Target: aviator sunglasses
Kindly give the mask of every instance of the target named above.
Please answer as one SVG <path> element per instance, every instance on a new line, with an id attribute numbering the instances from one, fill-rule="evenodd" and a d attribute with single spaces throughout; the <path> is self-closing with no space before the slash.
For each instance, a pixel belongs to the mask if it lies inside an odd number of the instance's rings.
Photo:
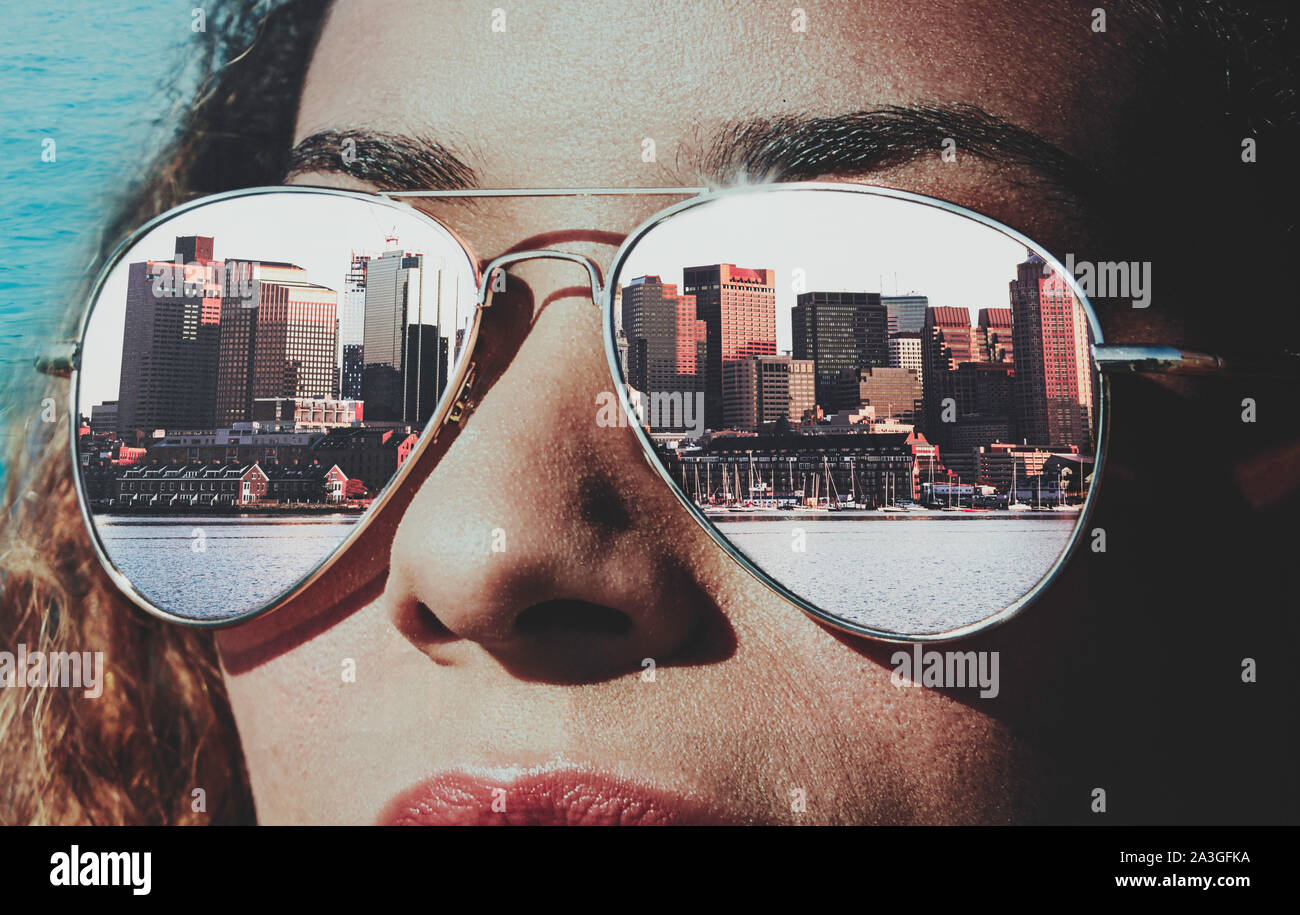
<path id="1" fill-rule="evenodd" d="M 475 388 L 480 319 L 510 282 L 508 266 L 537 258 L 567 259 L 586 270 L 603 325 L 612 389 L 592 404 L 592 422 L 631 428 L 652 468 L 690 514 L 735 561 L 812 617 L 840 630 L 891 642 L 954 639 L 1003 622 L 1043 592 L 1085 535 L 1105 456 L 1108 372 L 1219 372 L 1225 360 L 1166 346 L 1108 346 L 1081 282 L 1040 245 L 985 216 L 937 199 L 863 184 L 790 183 L 721 190 L 698 188 L 529 189 L 367 193 L 302 187 L 256 188 L 207 197 L 177 207 L 140 228 L 116 250 L 96 279 L 79 341 L 55 346 L 36 363 L 46 373 L 71 377 L 70 426 L 80 508 L 101 564 L 122 592 L 149 614 L 190 626 L 229 626 L 270 612 L 307 587 L 345 554 L 441 430 L 461 424 L 483 392 Z M 586 257 L 558 250 L 518 250 L 483 267 L 451 230 L 402 199 L 605 195 L 682 196 L 627 236 L 607 270 Z"/>

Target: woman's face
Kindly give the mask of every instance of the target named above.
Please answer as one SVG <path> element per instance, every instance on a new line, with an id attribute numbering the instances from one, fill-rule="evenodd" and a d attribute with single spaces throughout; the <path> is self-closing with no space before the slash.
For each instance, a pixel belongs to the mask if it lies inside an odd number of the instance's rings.
<path id="1" fill-rule="evenodd" d="M 629 429 L 597 424 L 597 394 L 611 389 L 598 315 L 581 270 L 569 263 L 533 260 L 511 268 L 511 306 L 484 317 L 486 394 L 450 446 L 420 462 L 381 517 L 332 572 L 279 612 L 221 635 L 220 646 L 261 821 L 268 823 L 368 823 L 421 803 L 430 816 L 472 821 L 504 802 L 507 817 L 593 821 L 709 817 L 765 822 L 995 822 L 1035 816 L 1050 768 L 1030 736 L 1060 712 L 1058 689 L 1041 668 L 1065 648 L 1064 622 L 1083 609 L 1070 599 L 1073 571 L 1019 619 L 959 647 L 1000 652 L 1000 695 L 982 700 L 974 690 L 900 689 L 891 683 L 890 647 L 830 632 L 755 580 L 715 546 L 658 479 Z M 1103 168 L 1115 144 L 1111 126 L 1131 104 L 1123 22 L 1094 33 L 1089 4 L 873 2 L 804 4 L 807 31 L 797 31 L 791 5 L 620 3 L 487 6 L 396 1 L 336 4 L 306 79 L 296 136 L 361 129 L 428 138 L 462 158 L 482 187 L 706 185 L 727 125 L 753 118 L 836 115 L 893 105 L 970 103 Z M 1085 202 L 1061 195 L 1033 167 L 964 155 L 959 133 L 955 163 L 923 148 L 907 163 L 816 177 L 883 184 L 948 199 L 1018 228 L 1057 254 L 1080 249 L 1096 237 Z M 623 235 L 668 203 L 664 198 L 606 197 L 427 203 L 425 210 L 460 235 L 483 262 L 514 248 L 552 247 L 585 255 L 606 266 Z M 1153 318 L 1102 314 L 1110 339 L 1176 338 L 1176 328 L 1152 329 Z M 320 166 L 294 181 L 353 188 L 370 185 Z M 643 677 L 643 659 L 655 659 L 655 678 Z M 493 551 L 493 531 L 503 532 L 505 550 Z"/>

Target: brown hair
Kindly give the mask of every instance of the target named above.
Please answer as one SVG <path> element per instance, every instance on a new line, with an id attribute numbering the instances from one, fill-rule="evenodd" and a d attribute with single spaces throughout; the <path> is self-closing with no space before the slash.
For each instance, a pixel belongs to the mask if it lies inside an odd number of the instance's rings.
<path id="1" fill-rule="evenodd" d="M 9 404 L 31 403 L 31 420 L 10 459 L 2 506 L 4 522 L 0 540 L 0 631 L 30 651 L 103 651 L 105 670 L 102 696 L 90 700 L 78 689 L 0 689 L 0 730 L 6 751 L 0 758 L 0 824 L 177 824 L 253 822 L 254 812 L 239 742 L 210 633 L 164 623 L 135 610 L 114 588 L 88 547 L 67 454 L 67 416 L 51 424 L 38 419 L 45 398 L 66 402 L 66 381 L 33 377 L 10 387 Z M 194 48 L 203 76 L 174 136 L 103 229 L 108 246 L 158 213 L 191 198 L 230 189 L 275 183 L 283 178 L 302 82 L 327 5 L 323 0 L 292 0 L 267 11 L 267 3 L 239 3 L 209 16 L 206 32 L 196 33 Z M 79 306 L 63 317 L 65 337 L 71 337 L 83 311 Z M 203 789 L 204 804 L 196 803 L 195 789 Z M 98 251 L 92 273 L 107 253 Z"/>

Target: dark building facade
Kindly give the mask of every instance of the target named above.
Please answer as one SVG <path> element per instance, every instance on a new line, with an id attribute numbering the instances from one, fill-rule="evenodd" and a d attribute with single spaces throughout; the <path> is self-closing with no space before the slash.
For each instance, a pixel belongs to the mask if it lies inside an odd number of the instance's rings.
<path id="1" fill-rule="evenodd" d="M 444 329 L 437 324 L 441 308 L 441 262 L 397 249 L 370 259 L 366 265 L 363 352 L 361 391 L 369 419 L 422 424 L 431 416 L 448 377 L 449 346 Z"/>
<path id="2" fill-rule="evenodd" d="M 858 292 L 807 292 L 799 295 L 791 314 L 793 355 L 796 359 L 811 359 L 816 367 L 818 403 L 827 413 L 854 405 L 839 402 L 841 372 L 871 367 L 889 367 L 887 311 L 878 293 Z"/>
<path id="3" fill-rule="evenodd" d="M 1011 308 L 981 308 L 978 313 L 977 322 L 977 338 L 984 345 L 983 361 L 1014 364 L 1013 317 Z"/>
<path id="4" fill-rule="evenodd" d="M 691 295 L 678 295 L 676 284 L 664 284 L 659 276 L 650 275 L 633 279 L 621 289 L 622 330 L 626 338 L 625 380 L 633 389 L 646 394 L 658 392 L 702 393 L 705 388 L 704 368 L 707 358 L 706 322 L 698 318 L 696 299 Z"/>
<path id="5" fill-rule="evenodd" d="M 923 406 L 923 393 L 921 381 L 913 370 L 904 368 L 877 367 L 854 370 L 845 370 L 840 377 L 838 399 L 842 409 L 851 409 L 868 405 L 873 407 L 876 420 L 915 424 L 921 415 Z"/>
<path id="6" fill-rule="evenodd" d="M 683 454 L 667 453 L 663 456 L 674 479 L 684 479 L 688 495 L 696 498 L 695 480 L 701 481 L 697 501 L 702 503 L 721 496 L 724 476 L 732 490 L 739 477 L 742 497 L 752 490 L 771 493 L 778 500 L 790 499 L 800 492 L 808 499 L 815 484 L 821 497 L 833 489 L 845 502 L 850 495 L 860 504 L 877 505 L 886 503 L 888 491 L 902 495 L 912 490 L 916 438 L 905 433 L 866 434 L 846 433 L 842 434 L 713 436 L 703 448 Z"/>
<path id="7" fill-rule="evenodd" d="M 212 259 L 212 238 L 184 237 L 176 239 L 176 262 L 150 261 L 131 263 L 128 268 L 122 359 L 119 375 L 117 431 L 133 443 L 138 432 L 148 433 L 159 428 L 199 428 L 213 425 L 221 318 L 221 263 Z"/>
<path id="8" fill-rule="evenodd" d="M 310 450 L 311 457 L 322 465 L 339 466 L 349 479 L 361 479 L 371 496 L 376 495 L 387 483 L 410 455 L 419 437 L 411 426 L 391 428 L 354 428 L 334 429 L 314 442 Z"/>

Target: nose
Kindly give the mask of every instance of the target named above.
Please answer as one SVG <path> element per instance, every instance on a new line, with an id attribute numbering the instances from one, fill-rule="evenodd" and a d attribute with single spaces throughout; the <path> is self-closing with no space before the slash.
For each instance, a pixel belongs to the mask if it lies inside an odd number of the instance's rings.
<path id="1" fill-rule="evenodd" d="M 617 396 L 604 351 L 600 317 L 575 263 L 533 260 L 508 265 L 504 291 L 494 293 L 480 335 L 509 334 L 502 322 L 528 320 L 532 325 L 507 366 L 496 377 L 442 459 L 421 482 L 394 536 L 385 600 L 397 628 L 426 653 L 443 664 L 474 663 L 491 657 L 521 678 L 559 682 L 590 682 L 649 667 L 722 658 L 735 647 L 730 631 L 691 561 L 702 550 L 716 550 L 650 466 L 631 428 L 611 421 L 610 398 Z"/>

